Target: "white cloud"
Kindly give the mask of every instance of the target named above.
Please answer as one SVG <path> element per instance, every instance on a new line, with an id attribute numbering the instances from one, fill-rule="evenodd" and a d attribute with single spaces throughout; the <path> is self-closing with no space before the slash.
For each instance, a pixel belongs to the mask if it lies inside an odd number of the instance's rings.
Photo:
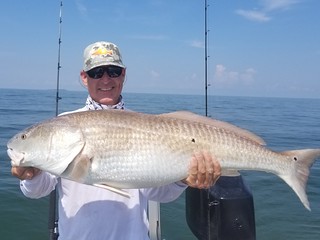
<path id="1" fill-rule="evenodd" d="M 256 71 L 252 68 L 247 68 L 249 69 L 245 69 L 244 72 L 241 73 L 240 78 L 244 84 L 249 85 L 251 85 L 254 81 L 254 77 L 256 73 Z"/>
<path id="2" fill-rule="evenodd" d="M 255 78 L 256 71 L 252 68 L 248 68 L 242 71 L 235 71 L 229 70 L 224 66 L 222 64 L 218 64 L 215 68 L 214 78 L 215 84 L 218 84 L 222 86 L 220 87 L 233 87 L 241 85 L 252 85 L 255 81 L 254 76 Z"/>
<path id="3" fill-rule="evenodd" d="M 215 73 L 215 77 L 219 78 L 218 79 L 224 76 L 226 69 L 223 65 L 218 64 L 217 66 L 216 64 Z"/>
<path id="4" fill-rule="evenodd" d="M 76 6 L 78 10 L 78 11 L 82 17 L 87 17 L 88 15 L 88 10 L 86 6 L 84 4 L 82 0 L 76 0 L 76 2 L 75 0 Z"/>
<path id="5" fill-rule="evenodd" d="M 150 73 L 151 77 L 154 78 L 159 78 L 160 76 L 161 75 L 157 72 L 153 70 L 151 70 Z"/>
<path id="6" fill-rule="evenodd" d="M 300 1 L 296 0 L 262 0 L 262 4 L 264 8 L 265 11 L 283 10 L 289 9 L 292 5 L 296 4 Z"/>
<path id="7" fill-rule="evenodd" d="M 234 12 L 239 15 L 246 18 L 247 19 L 252 21 L 263 22 L 267 22 L 271 20 L 271 17 L 268 15 L 275 11 L 280 10 L 286 10 L 290 8 L 292 6 L 298 3 L 299 3 L 300 0 L 260 0 L 260 3 L 261 7 L 256 10 L 248 10 L 238 9 Z"/>
<path id="8" fill-rule="evenodd" d="M 196 40 L 194 40 L 190 42 L 190 46 L 192 47 L 199 48 L 204 48 L 205 46 L 204 47 L 204 42 L 202 41 Z"/>
<path id="9" fill-rule="evenodd" d="M 239 9 L 235 11 L 237 12 L 236 13 L 241 16 L 245 17 L 246 19 L 261 22 L 266 22 L 271 20 L 271 18 L 266 15 L 267 14 L 261 11 L 249 10 L 245 10 Z"/>

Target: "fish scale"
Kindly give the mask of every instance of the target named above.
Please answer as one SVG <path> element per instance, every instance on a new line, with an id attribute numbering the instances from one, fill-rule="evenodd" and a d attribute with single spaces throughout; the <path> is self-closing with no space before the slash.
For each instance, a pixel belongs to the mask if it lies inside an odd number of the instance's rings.
<path id="1" fill-rule="evenodd" d="M 310 209 L 305 190 L 310 168 L 315 160 L 320 156 L 320 149 L 309 149 L 295 150 L 279 153 L 273 151 L 265 147 L 263 139 L 248 131 L 227 123 L 187 112 L 179 112 L 155 115 L 115 110 L 102 110 L 67 114 L 35 125 L 15 135 L 7 144 L 7 151 L 13 166 L 33 166 L 59 176 L 83 183 L 107 188 L 116 191 L 120 188 L 140 188 L 160 186 L 181 180 L 187 177 L 190 160 L 195 153 L 205 151 L 209 153 L 220 162 L 222 170 L 245 170 L 264 171 L 274 173 L 284 180 L 296 193 L 306 208 Z"/>

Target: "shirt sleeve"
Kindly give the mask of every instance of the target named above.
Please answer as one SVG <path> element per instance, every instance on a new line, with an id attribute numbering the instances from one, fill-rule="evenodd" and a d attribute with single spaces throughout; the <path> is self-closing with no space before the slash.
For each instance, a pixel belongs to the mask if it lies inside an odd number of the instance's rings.
<path id="1" fill-rule="evenodd" d="M 20 183 L 20 188 L 23 193 L 26 197 L 36 199 L 44 197 L 48 195 L 54 190 L 57 183 L 57 177 L 49 173 L 45 172 L 42 171 L 41 173 L 30 180 L 21 180 Z"/>
<path id="2" fill-rule="evenodd" d="M 165 203 L 173 201 L 177 199 L 183 192 L 188 186 L 185 184 L 181 182 L 178 182 L 155 188 L 146 188 L 141 190 L 143 195 L 145 195 L 148 200 L 156 201 L 158 202 Z"/>

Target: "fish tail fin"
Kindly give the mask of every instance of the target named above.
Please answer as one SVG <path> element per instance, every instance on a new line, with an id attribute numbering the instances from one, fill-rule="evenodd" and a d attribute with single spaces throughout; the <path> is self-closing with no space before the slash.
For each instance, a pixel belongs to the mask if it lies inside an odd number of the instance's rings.
<path id="1" fill-rule="evenodd" d="M 283 180 L 294 190 L 305 207 L 310 211 L 311 211 L 307 195 L 306 194 L 306 187 L 311 167 L 317 158 L 320 157 L 320 149 L 303 149 L 301 150 L 297 150 L 282 152 L 282 154 L 290 157 L 294 161 L 293 168 L 288 175 L 282 175 Z"/>

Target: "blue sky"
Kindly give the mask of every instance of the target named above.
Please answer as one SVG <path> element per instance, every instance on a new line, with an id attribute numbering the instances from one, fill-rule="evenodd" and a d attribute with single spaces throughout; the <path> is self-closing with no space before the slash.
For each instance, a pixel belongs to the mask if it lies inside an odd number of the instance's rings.
<path id="1" fill-rule="evenodd" d="M 82 65 L 82 52 L 87 45 L 95 41 L 104 40 L 114 42 L 120 47 L 127 70 L 127 76 L 124 91 L 129 92 L 198 94 L 204 94 L 204 0 L 140 0 L 136 1 L 126 0 L 64 0 L 62 12 L 62 31 L 60 88 L 70 90 L 84 90 L 79 81 L 79 75 Z M 208 64 L 208 93 L 212 95 L 287 97 L 320 97 L 320 1 L 316 0 L 208 0 L 208 46 L 209 59 Z M 59 14 L 60 0 L 13 0 L 1 2 L 0 24 L 2 32 L 0 40 L 0 66 L 1 75 L 0 88 L 55 89 L 57 73 Z"/>

